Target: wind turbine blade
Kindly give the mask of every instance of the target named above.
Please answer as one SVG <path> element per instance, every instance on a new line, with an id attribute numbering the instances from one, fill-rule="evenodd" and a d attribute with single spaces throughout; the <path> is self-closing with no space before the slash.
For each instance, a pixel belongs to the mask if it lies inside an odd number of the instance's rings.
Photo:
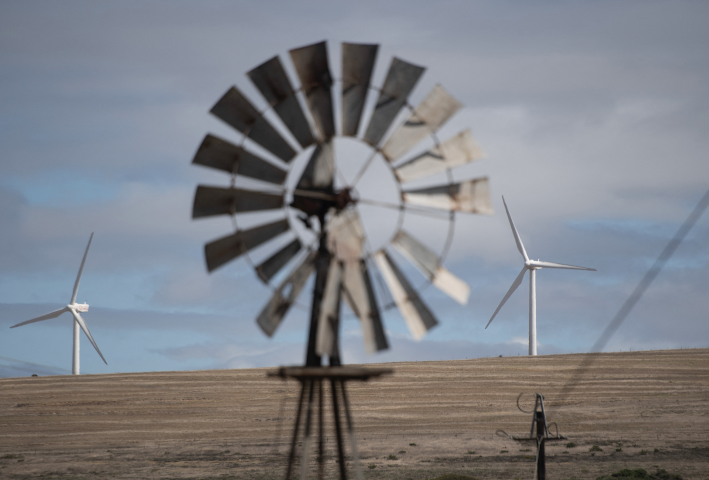
<path id="1" fill-rule="evenodd" d="M 107 363 L 96 343 L 93 338 L 83 318 L 73 309 L 69 309 L 73 316 L 92 344 L 103 361 L 107 366 Z"/>
<path id="2" fill-rule="evenodd" d="M 380 251 L 375 254 L 375 260 L 388 286 L 393 298 L 406 322 L 408 327 L 412 334 L 417 340 L 423 337 L 427 331 L 434 327 L 438 323 L 431 311 L 427 308 L 418 295 L 413 287 L 409 283 L 404 276 L 385 251 Z"/>
<path id="3" fill-rule="evenodd" d="M 398 250 L 406 257 L 438 288 L 462 305 L 466 305 L 470 291 L 470 287 L 462 280 L 440 265 L 438 256 L 424 245 L 402 229 L 394 238 L 392 242 L 394 246 Z"/>
<path id="4" fill-rule="evenodd" d="M 290 145 L 258 111 L 242 93 L 233 86 L 224 95 L 212 108 L 210 112 L 234 128 L 266 149 L 285 162 L 292 160 L 296 153 Z"/>
<path id="5" fill-rule="evenodd" d="M 485 157 L 485 155 L 476 142 L 469 130 L 465 130 L 430 150 L 397 167 L 394 171 L 399 181 L 403 183 L 444 171 Z"/>
<path id="6" fill-rule="evenodd" d="M 230 215 L 236 213 L 250 212 L 255 211 L 279 209 L 283 207 L 283 196 L 236 188 L 228 188 L 214 187 L 199 185 L 196 191 L 193 206 L 193 219 L 217 215 Z"/>
<path id="7" fill-rule="evenodd" d="M 358 130 L 362 112 L 367 95 L 379 45 L 373 44 L 342 43 L 342 135 L 356 137 Z"/>
<path id="8" fill-rule="evenodd" d="M 70 304 L 74 304 L 75 303 L 82 274 L 85 263 L 89 249 L 93 236 L 93 232 L 92 232 L 83 257 L 77 277 L 75 283 L 71 299 Z"/>
<path id="9" fill-rule="evenodd" d="M 43 315 L 26 321 L 22 322 L 9 328 L 14 328 L 28 324 L 37 322 L 58 317 L 65 312 L 69 311 L 68 306 L 63 308 L 59 309 Z"/>
<path id="10" fill-rule="evenodd" d="M 515 280 L 510 288 L 498 306 L 485 328 L 486 329 L 493 320 L 499 311 L 505 303 L 514 292 L 518 288 L 522 281 L 525 273 L 527 269 L 523 266 L 522 270 Z"/>
<path id="11" fill-rule="evenodd" d="M 205 258 L 208 270 L 210 272 L 250 250 L 289 230 L 289 224 L 287 219 L 283 219 L 275 222 L 257 227 L 249 230 L 236 232 L 236 233 L 213 241 L 205 245 Z"/>
<path id="12" fill-rule="evenodd" d="M 200 165 L 225 171 L 231 174 L 236 174 L 279 185 L 286 179 L 286 172 L 257 156 L 224 140 L 210 134 L 205 137 L 193 160 L 193 164 Z"/>
<path id="13" fill-rule="evenodd" d="M 442 126 L 462 105 L 445 91 L 440 85 L 436 85 L 426 98 L 416 108 L 411 116 L 389 138 L 382 148 L 382 153 L 388 161 L 393 162 L 407 152 L 421 140 Z"/>
<path id="14" fill-rule="evenodd" d="M 516 243 L 518 249 L 521 254 L 526 262 L 530 261 L 529 260 L 528 256 L 524 247 L 520 236 L 511 217 L 511 216 L 503 196 L 502 195 L 503 202 L 507 215 Z"/>
<path id="15" fill-rule="evenodd" d="M 358 261 L 345 262 L 344 269 L 343 289 L 345 301 L 361 321 L 366 354 L 372 354 L 389 348 L 387 340 L 374 294 L 366 263 L 363 259 Z"/>
<path id="16" fill-rule="evenodd" d="M 316 126 L 320 133 L 322 141 L 327 141 L 335 135 L 335 129 L 332 100 L 331 87 L 333 82 L 329 68 L 326 41 L 291 50 L 290 55 L 299 78 L 311 113 Z"/>
<path id="17" fill-rule="evenodd" d="M 295 239 L 290 243 L 277 252 L 258 266 L 256 268 L 257 273 L 262 280 L 266 283 L 292 259 L 300 250 L 302 246 L 299 240 Z"/>
<path id="18" fill-rule="evenodd" d="M 332 141 L 328 141 L 317 145 L 297 185 L 296 189 L 303 190 L 332 190 L 335 170 L 334 153 L 334 147 Z"/>
<path id="19" fill-rule="evenodd" d="M 489 196 L 489 184 L 487 178 L 479 178 L 455 184 L 408 191 L 402 193 L 404 202 L 411 204 L 438 209 L 458 211 L 469 213 L 492 214 L 493 212 Z"/>
<path id="20" fill-rule="evenodd" d="M 316 345 L 316 353 L 319 355 L 327 355 L 331 357 L 337 355 L 337 338 L 339 326 L 340 306 L 342 278 L 342 267 L 336 257 L 331 256 L 328 274 L 321 304 L 317 328 Z"/>
<path id="21" fill-rule="evenodd" d="M 582 270 L 593 271 L 597 271 L 596 269 L 585 267 L 563 264 L 550 262 L 538 261 L 529 262 L 534 266 L 539 266 L 545 268 L 567 269 Z"/>
<path id="22" fill-rule="evenodd" d="M 401 109 L 406 103 L 408 97 L 426 68 L 414 65 L 394 57 L 391 64 L 364 137 L 364 141 L 373 146 L 378 145 Z"/>
<path id="23" fill-rule="evenodd" d="M 251 80 L 297 140 L 301 147 L 305 148 L 315 142 L 311 129 L 280 60 L 277 55 L 271 59 L 250 71 L 247 74 Z"/>
<path id="24" fill-rule="evenodd" d="M 312 271 L 314 266 L 313 262 L 318 252 L 312 252 L 308 256 L 277 289 L 272 297 L 260 313 L 257 319 L 257 323 L 268 336 L 272 336 L 290 307 L 296 300 Z"/>

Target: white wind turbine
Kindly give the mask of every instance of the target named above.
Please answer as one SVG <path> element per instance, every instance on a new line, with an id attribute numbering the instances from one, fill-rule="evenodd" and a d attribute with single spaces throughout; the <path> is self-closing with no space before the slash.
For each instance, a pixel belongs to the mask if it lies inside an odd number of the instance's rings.
<path id="1" fill-rule="evenodd" d="M 72 368 L 72 375 L 80 375 L 80 332 L 79 327 L 83 330 L 103 361 L 107 364 L 91 334 L 84 320 L 78 312 L 87 312 L 89 308 L 88 304 L 77 304 L 76 299 L 81 278 L 86 259 L 93 236 L 93 232 L 89 240 L 78 274 L 74 287 L 72 296 L 69 304 L 65 307 L 26 321 L 13 326 L 11 328 L 22 326 L 28 324 L 50 319 L 55 318 L 66 312 L 71 312 L 74 318 L 73 327 L 73 345 Z"/>
<path id="2" fill-rule="evenodd" d="M 485 328 L 489 326 L 501 308 L 522 282 L 525 273 L 528 269 L 530 273 L 529 314 L 529 355 L 537 355 L 536 328 L 536 288 L 535 271 L 544 268 L 569 269 L 595 271 L 597 269 L 556 263 L 530 260 L 528 257 L 503 197 L 502 197 L 512 231 L 519 251 L 524 259 L 524 265 L 521 271 L 504 297 L 495 311 Z"/>

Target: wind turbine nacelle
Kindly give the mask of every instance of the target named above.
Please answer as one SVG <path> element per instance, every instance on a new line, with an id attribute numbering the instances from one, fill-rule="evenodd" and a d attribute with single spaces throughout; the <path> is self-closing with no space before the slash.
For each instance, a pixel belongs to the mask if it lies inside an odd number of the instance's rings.
<path id="1" fill-rule="evenodd" d="M 83 304 L 74 304 L 73 307 L 77 312 L 88 312 L 89 309 L 89 305 L 85 303 Z"/>

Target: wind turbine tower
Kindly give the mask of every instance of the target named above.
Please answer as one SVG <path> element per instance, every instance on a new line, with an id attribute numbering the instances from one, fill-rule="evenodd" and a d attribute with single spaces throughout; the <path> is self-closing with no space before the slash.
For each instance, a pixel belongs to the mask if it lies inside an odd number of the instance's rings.
<path id="1" fill-rule="evenodd" d="M 10 328 L 14 328 L 28 324 L 50 319 L 55 318 L 66 312 L 70 312 L 74 318 L 73 327 L 73 345 L 72 368 L 72 375 L 80 375 L 80 329 L 82 329 L 106 365 L 107 363 L 92 336 L 84 320 L 78 312 L 87 312 L 90 306 L 86 303 L 80 304 L 76 303 L 77 294 L 82 274 L 89 249 L 93 236 L 92 232 L 85 252 L 75 283 L 71 299 L 67 306 L 38 317 L 31 319 L 13 326 Z"/>
<path id="2" fill-rule="evenodd" d="M 524 260 L 524 265 L 521 271 L 493 314 L 485 328 L 487 328 L 505 303 L 520 285 L 526 272 L 530 271 L 529 310 L 529 355 L 537 356 L 536 325 L 536 270 L 544 268 L 566 269 L 596 271 L 595 269 L 583 267 L 529 259 L 518 232 L 512 219 L 503 196 L 503 202 L 517 247 Z"/>

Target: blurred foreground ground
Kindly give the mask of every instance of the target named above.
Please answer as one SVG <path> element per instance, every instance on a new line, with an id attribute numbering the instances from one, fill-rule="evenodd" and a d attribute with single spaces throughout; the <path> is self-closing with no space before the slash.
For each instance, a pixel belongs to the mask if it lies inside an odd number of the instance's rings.
<path id="1" fill-rule="evenodd" d="M 532 415 L 520 413 L 515 404 L 518 393 L 544 393 L 549 417 L 576 446 L 568 449 L 565 441 L 547 448 L 547 479 L 590 479 L 625 468 L 665 469 L 689 479 L 709 479 L 709 349 L 680 350 L 600 354 L 573 394 L 563 401 L 558 394 L 582 360 L 583 354 L 387 364 L 396 370 L 393 375 L 367 383 L 348 383 L 364 477 L 368 479 L 426 479 L 447 473 L 461 473 L 481 479 L 533 478 L 534 449 L 494 435 L 499 428 L 514 436 L 528 434 Z M 298 391 L 298 383 L 265 377 L 269 369 L 234 370 L 14 378 L 0 379 L 0 478 L 240 478 L 283 478 Z M 328 418 L 327 478 L 335 478 L 333 432 Z M 603 451 L 589 452 L 595 444 Z"/>

